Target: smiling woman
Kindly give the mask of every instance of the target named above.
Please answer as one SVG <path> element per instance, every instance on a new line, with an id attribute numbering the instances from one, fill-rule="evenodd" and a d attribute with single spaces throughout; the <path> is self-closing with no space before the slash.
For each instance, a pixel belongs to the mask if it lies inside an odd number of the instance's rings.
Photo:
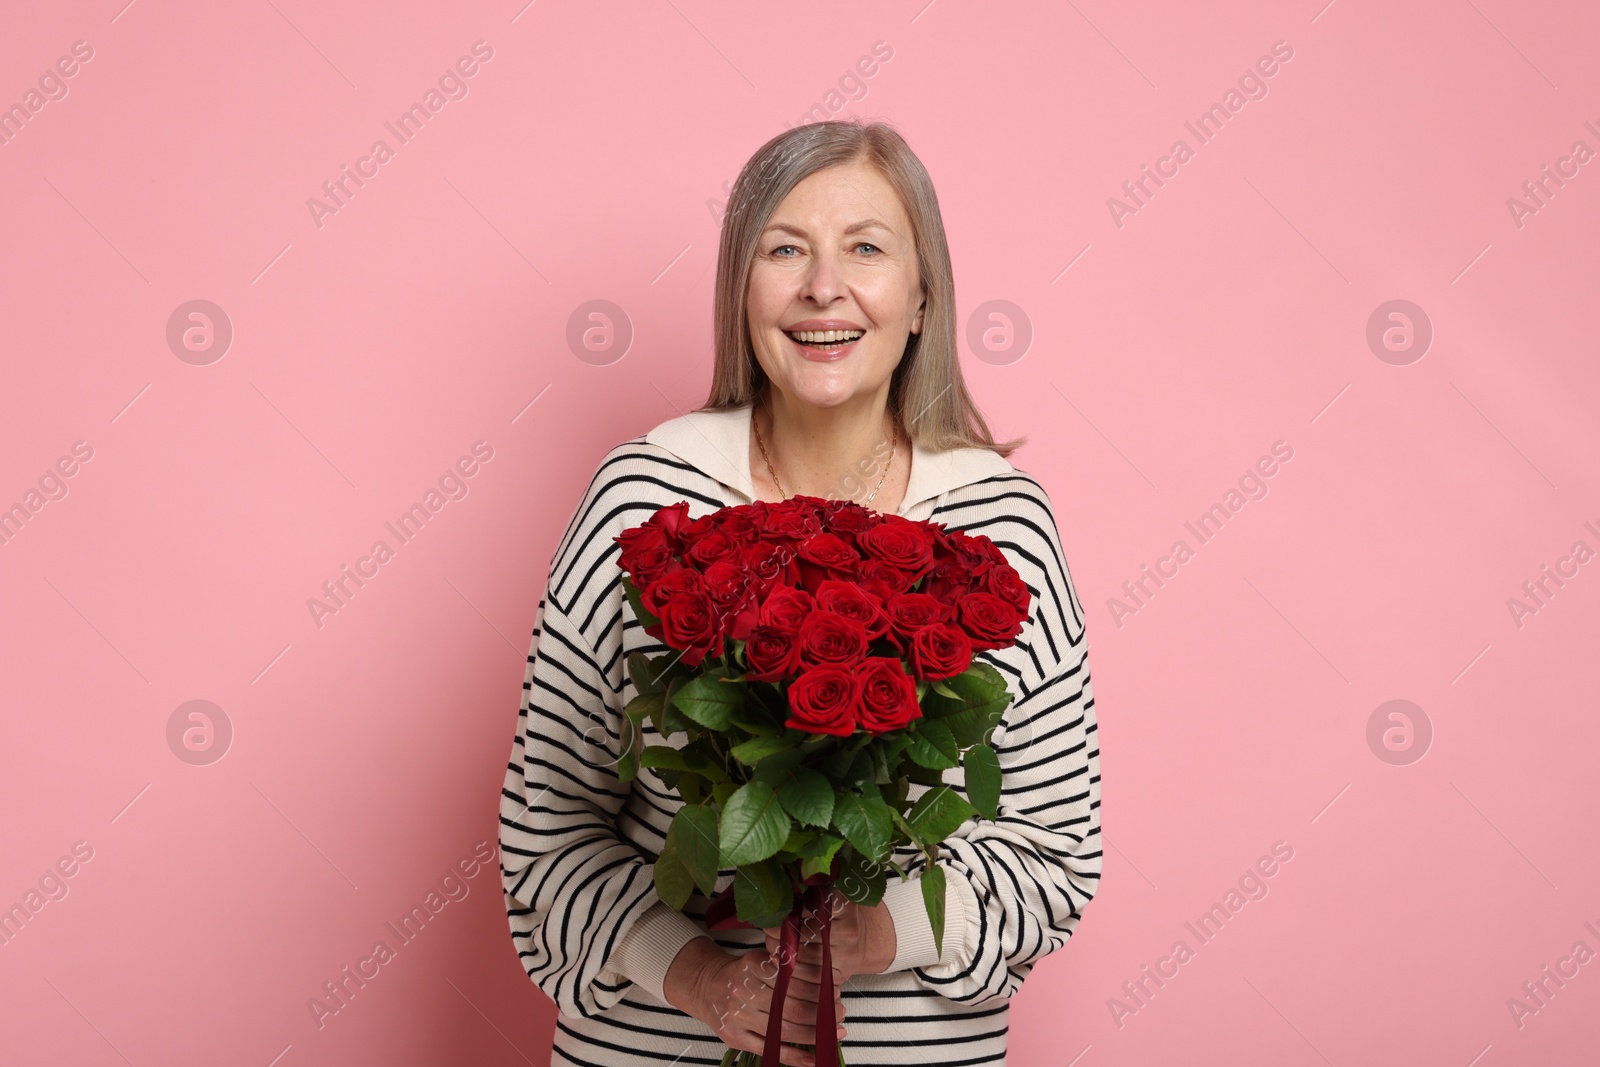
<path id="1" fill-rule="evenodd" d="M 634 687 L 625 665 L 631 655 L 665 653 L 625 604 L 616 538 L 664 507 L 686 500 L 691 521 L 735 503 L 767 507 L 800 495 L 843 499 L 842 485 L 880 518 L 893 515 L 989 536 L 1028 587 L 1031 610 L 1013 646 L 974 653 L 1003 675 L 1014 699 L 991 737 L 1003 772 L 997 820 L 970 820 L 927 853 L 906 845 L 888 857 L 903 872 L 872 906 L 842 901 L 830 924 L 843 1055 L 847 1064 L 992 1067 L 1005 1064 L 1009 1002 L 1039 959 L 1069 942 L 1101 873 L 1099 747 L 1084 622 L 1046 490 L 1005 458 L 1020 442 L 996 442 L 964 385 L 957 357 L 953 276 L 932 180 L 900 135 L 883 123 L 821 122 L 784 132 L 755 152 L 735 183 L 723 222 L 714 306 L 716 353 L 708 402 L 612 448 L 601 461 L 555 552 L 527 658 L 523 698 L 499 811 L 502 873 L 512 940 L 527 974 L 560 1008 L 551 1062 L 624 1066 L 722 1062 L 724 1048 L 754 1054 L 764 1047 L 776 974 L 764 929 L 706 927 L 708 897 L 694 891 L 680 912 L 658 896 L 653 873 L 682 798 L 651 768 L 624 781 L 618 770 Z M 781 1014 L 782 1064 L 808 1064 L 817 1039 L 821 959 L 807 948 L 796 963 Z M 942 945 L 936 942 L 920 881 L 931 860 L 947 885 Z M 981 578 L 958 562 L 937 579 L 966 590 Z M 638 745 L 674 744 L 645 721 Z M 963 768 L 943 771 L 943 784 L 965 796 Z M 721 868 L 714 895 L 734 882 L 733 867 Z M 930 787 L 913 783 L 909 804 Z"/>

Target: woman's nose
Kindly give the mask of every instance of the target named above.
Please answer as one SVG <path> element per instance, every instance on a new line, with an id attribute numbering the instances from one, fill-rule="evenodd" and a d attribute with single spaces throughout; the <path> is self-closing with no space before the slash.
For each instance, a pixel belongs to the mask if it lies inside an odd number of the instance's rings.
<path id="1" fill-rule="evenodd" d="M 819 305 L 827 305 L 845 291 L 842 265 L 836 258 L 826 255 L 818 255 L 813 257 L 800 295 Z"/>

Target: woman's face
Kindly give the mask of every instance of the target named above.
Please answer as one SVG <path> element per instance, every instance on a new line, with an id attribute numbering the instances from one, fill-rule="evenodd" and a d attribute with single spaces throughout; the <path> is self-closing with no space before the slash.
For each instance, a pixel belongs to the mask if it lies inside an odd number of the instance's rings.
<path id="1" fill-rule="evenodd" d="M 773 386 L 789 400 L 821 407 L 833 407 L 887 392 L 887 384 L 906 347 L 909 336 L 922 330 L 924 298 L 909 219 L 894 187 L 869 163 L 859 162 L 823 169 L 808 176 L 791 191 L 774 212 L 757 246 L 747 293 L 747 321 L 757 360 Z"/>

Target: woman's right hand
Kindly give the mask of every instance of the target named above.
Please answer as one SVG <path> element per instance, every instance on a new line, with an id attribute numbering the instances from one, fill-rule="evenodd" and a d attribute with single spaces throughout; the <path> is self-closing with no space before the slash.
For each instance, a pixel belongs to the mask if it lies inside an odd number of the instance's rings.
<path id="1" fill-rule="evenodd" d="M 774 985 L 778 971 L 776 959 L 764 948 L 754 948 L 738 954 L 729 953 L 708 939 L 689 952 L 682 952 L 667 973 L 663 991 L 671 1004 L 707 1025 L 728 1048 L 760 1054 L 764 1051 Z M 809 1067 L 816 1062 L 813 1054 L 791 1045 L 818 1045 L 816 1029 L 820 984 L 801 976 L 799 967 L 791 976 L 785 1000 L 779 1062 L 792 1067 Z M 845 1036 L 843 999 L 835 985 L 835 1016 L 840 1025 L 834 1040 Z"/>

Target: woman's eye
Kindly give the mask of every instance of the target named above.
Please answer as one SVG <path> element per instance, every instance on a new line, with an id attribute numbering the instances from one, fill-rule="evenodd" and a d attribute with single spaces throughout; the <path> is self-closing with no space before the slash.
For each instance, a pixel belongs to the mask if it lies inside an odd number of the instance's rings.
<path id="1" fill-rule="evenodd" d="M 876 246 L 868 242 L 861 242 L 854 246 L 858 249 L 863 248 L 873 249 L 875 251 L 880 251 Z"/>
<path id="2" fill-rule="evenodd" d="M 792 250 L 798 252 L 797 246 L 789 245 L 784 245 L 773 249 L 771 254 L 777 255 L 786 249 Z M 779 257 L 782 258 L 791 258 L 789 257 Z"/>

